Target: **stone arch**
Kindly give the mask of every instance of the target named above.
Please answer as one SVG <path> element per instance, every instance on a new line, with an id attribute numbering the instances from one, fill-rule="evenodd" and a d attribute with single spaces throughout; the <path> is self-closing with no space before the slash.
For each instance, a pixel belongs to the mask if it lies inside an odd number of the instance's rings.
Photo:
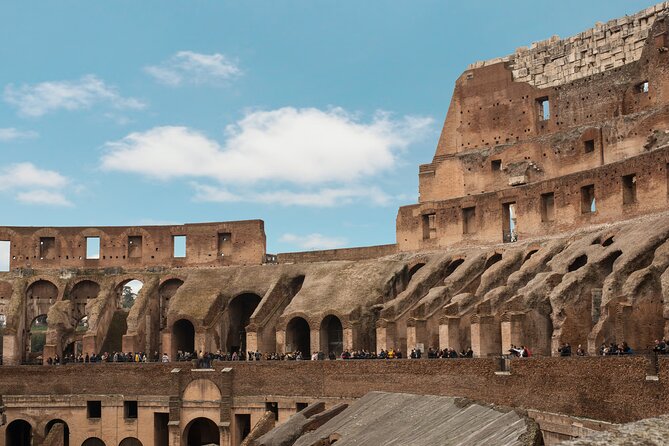
<path id="1" fill-rule="evenodd" d="M 145 279 L 140 276 L 136 276 L 128 276 L 119 281 L 115 287 L 116 301 L 116 307 L 119 309 L 129 310 L 134 303 L 134 301 L 144 285 Z M 127 288 L 131 288 L 132 294 L 133 292 L 135 297 L 131 298 L 132 302 L 125 302 L 128 300 L 125 293 Z"/>
<path id="2" fill-rule="evenodd" d="M 498 252 L 493 252 L 486 260 L 484 267 L 484 271 L 488 269 L 494 264 L 502 260 L 502 254 Z"/>
<path id="3" fill-rule="evenodd" d="M 213 380 L 200 378 L 199 379 L 195 379 L 188 384 L 184 390 L 182 396 L 182 400 L 187 401 L 221 401 L 221 391 L 217 384 L 212 381 Z"/>
<path id="4" fill-rule="evenodd" d="M 160 330 L 167 328 L 167 316 L 169 308 L 169 304 L 171 299 L 176 293 L 180 287 L 185 283 L 181 278 L 172 277 L 165 280 L 160 284 L 158 293 L 159 295 Z"/>
<path id="5" fill-rule="evenodd" d="M 141 441 L 138 439 L 134 437 L 125 437 L 119 444 L 119 446 L 143 446 Z"/>
<path id="6" fill-rule="evenodd" d="M 26 347 L 26 361 L 30 362 L 38 357 L 43 352 L 44 346 L 46 343 L 46 336 L 48 325 L 47 314 L 40 314 L 35 317 L 27 324 Z"/>
<path id="7" fill-rule="evenodd" d="M 63 424 L 63 446 L 69 446 L 69 440 L 70 434 L 69 427 L 67 423 L 61 419 L 53 419 L 46 424 L 44 433 L 45 437 L 49 434 L 53 427 L 57 424 Z"/>
<path id="8" fill-rule="evenodd" d="M 296 316 L 289 321 L 286 327 L 286 352 L 294 352 L 298 351 L 302 353 L 303 357 L 307 358 L 311 355 L 310 327 L 308 322 L 304 317 Z"/>
<path id="9" fill-rule="evenodd" d="M 343 342 L 343 326 L 340 318 L 332 314 L 329 314 L 323 318 L 320 327 L 320 344 L 321 350 L 327 355 L 332 352 L 338 357 L 342 352 L 344 347 Z"/>
<path id="10" fill-rule="evenodd" d="M 31 446 L 33 433 L 32 432 L 32 427 L 30 423 L 21 419 L 17 419 L 8 424 L 5 431 L 5 446 Z"/>
<path id="11" fill-rule="evenodd" d="M 99 283 L 89 279 L 83 279 L 73 285 L 67 299 L 71 301 L 72 315 L 74 320 L 78 321 L 86 315 L 85 309 L 86 305 L 89 301 L 98 297 L 101 288 Z"/>
<path id="12" fill-rule="evenodd" d="M 183 439 L 185 444 L 189 446 L 201 446 L 214 444 L 219 446 L 220 442 L 220 432 L 216 423 L 209 418 L 199 417 L 189 422 L 184 430 Z"/>
<path id="13" fill-rule="evenodd" d="M 51 281 L 43 279 L 38 279 L 30 284 L 26 290 L 26 320 L 31 321 L 40 314 L 47 314 L 49 307 L 58 299 L 59 290 L 57 286 Z"/>
<path id="14" fill-rule="evenodd" d="M 224 327 L 227 329 L 221 334 L 225 344 L 222 346 L 223 350 L 231 352 L 236 351 L 246 353 L 246 328 L 250 322 L 250 318 L 263 298 L 257 294 L 249 292 L 245 292 L 236 296 L 230 300 L 224 311 Z"/>
<path id="15" fill-rule="evenodd" d="M 104 441 L 97 437 L 89 437 L 83 442 L 81 446 L 106 446 Z"/>
<path id="16" fill-rule="evenodd" d="M 189 320 L 185 318 L 181 318 L 174 322 L 172 326 L 173 352 L 173 356 L 178 351 L 194 353 L 195 351 L 195 325 Z"/>

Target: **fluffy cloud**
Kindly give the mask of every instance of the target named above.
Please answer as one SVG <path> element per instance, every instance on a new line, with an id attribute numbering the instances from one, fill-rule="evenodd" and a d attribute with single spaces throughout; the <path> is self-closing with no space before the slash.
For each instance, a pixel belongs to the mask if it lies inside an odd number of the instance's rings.
<path id="1" fill-rule="evenodd" d="M 132 133 L 120 140 L 107 143 L 101 162 L 103 170 L 128 172 L 160 180 L 183 178 L 200 179 L 194 184 L 197 200 L 223 202 L 246 201 L 314 206 L 328 206 L 362 200 L 384 205 L 390 198 L 378 188 L 368 184 L 371 177 L 396 167 L 400 155 L 409 145 L 424 136 L 432 123 L 430 118 L 408 116 L 395 120 L 388 113 L 378 113 L 368 122 L 363 122 L 355 115 L 338 108 L 325 111 L 313 108 L 298 109 L 286 107 L 276 110 L 251 112 L 234 124 L 227 127 L 224 141 L 220 143 L 197 131 L 186 127 L 156 127 L 144 132 Z M 201 180 L 214 181 L 216 185 L 202 184 Z"/>
<path id="2" fill-rule="evenodd" d="M 13 193 L 18 201 L 28 204 L 43 204 L 53 206 L 71 206 L 72 204 L 64 195 L 63 190 L 69 183 L 69 179 L 55 171 L 41 169 L 35 166 L 31 163 L 18 163 L 6 167 L 0 170 L 0 192 Z"/>
<path id="3" fill-rule="evenodd" d="M 0 128 L 0 142 L 8 142 L 23 139 L 30 139 L 38 137 L 38 133 L 34 131 L 22 131 L 15 128 Z"/>
<path id="4" fill-rule="evenodd" d="M 144 67 L 147 73 L 160 83 L 171 86 L 179 86 L 185 83 L 194 84 L 223 84 L 232 79 L 241 75 L 241 70 L 238 65 L 220 53 L 208 54 L 203 54 L 190 51 L 180 51 L 175 54 L 165 61 L 158 65 Z"/>
<path id="5" fill-rule="evenodd" d="M 49 81 L 31 85 L 25 84 L 17 87 L 12 84 L 5 87 L 4 94 L 4 101 L 16 107 L 21 115 L 33 117 L 38 117 L 53 111 L 62 109 L 67 110 L 74 110 L 87 109 L 97 104 L 105 104 L 116 109 L 141 109 L 145 107 L 144 103 L 137 99 L 124 97 L 120 95 L 115 87 L 109 85 L 94 75 L 87 75 L 76 81 Z"/>
<path id="6" fill-rule="evenodd" d="M 314 233 L 306 235 L 298 235 L 287 233 L 281 236 L 279 241 L 281 242 L 290 244 L 304 250 L 325 249 L 332 249 L 346 246 L 347 242 L 346 238 L 336 237 L 328 237 L 318 233 Z"/>

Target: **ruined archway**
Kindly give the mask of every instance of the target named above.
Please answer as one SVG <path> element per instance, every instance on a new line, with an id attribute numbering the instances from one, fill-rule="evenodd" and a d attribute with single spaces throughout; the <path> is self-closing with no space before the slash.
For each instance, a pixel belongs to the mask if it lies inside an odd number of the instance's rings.
<path id="1" fill-rule="evenodd" d="M 48 325 L 47 316 L 45 313 L 37 316 L 30 322 L 27 337 L 28 346 L 27 347 L 27 355 L 26 360 L 29 362 L 33 360 L 43 352 L 46 341 L 46 336 Z"/>
<path id="2" fill-rule="evenodd" d="M 135 278 L 129 278 L 119 283 L 115 288 L 116 298 L 116 308 L 113 314 L 102 345 L 101 352 L 123 351 L 123 337 L 127 332 L 128 327 L 127 321 L 130 310 L 134 304 L 137 297 L 144 284 L 142 281 Z"/>
<path id="3" fill-rule="evenodd" d="M 303 317 L 294 317 L 288 324 L 286 330 L 286 352 L 301 352 L 303 357 L 307 358 L 311 355 L 310 328 L 308 323 Z"/>
<path id="4" fill-rule="evenodd" d="M 85 308 L 89 300 L 97 298 L 100 291 L 100 286 L 98 283 L 91 280 L 83 280 L 74 285 L 69 295 L 69 299 L 71 302 L 73 319 L 77 321 L 81 320 L 86 315 Z"/>
<path id="5" fill-rule="evenodd" d="M 126 438 L 122 440 L 119 444 L 119 446 L 143 446 L 141 441 L 138 439 L 134 437 L 126 437 Z"/>
<path id="6" fill-rule="evenodd" d="M 160 330 L 164 329 L 167 325 L 167 315 L 169 308 L 170 299 L 174 296 L 179 288 L 183 285 L 184 281 L 176 278 L 172 278 L 167 280 L 160 285 L 159 290 Z"/>
<path id="7" fill-rule="evenodd" d="M 5 446 L 31 446 L 32 438 L 32 427 L 26 420 L 15 420 L 8 425 L 5 432 Z"/>
<path id="8" fill-rule="evenodd" d="M 327 355 L 334 353 L 337 357 L 343 352 L 343 327 L 339 317 L 332 315 L 328 315 L 322 321 L 320 329 L 320 342 L 321 350 Z"/>
<path id="9" fill-rule="evenodd" d="M 213 444 L 218 445 L 220 444 L 220 435 L 218 426 L 211 419 L 200 417 L 191 421 L 186 427 L 184 431 L 184 437 L 187 446 L 200 446 Z"/>
<path id="10" fill-rule="evenodd" d="M 225 319 L 227 323 L 227 328 L 226 333 L 223 333 L 226 345 L 222 346 L 223 350 L 231 352 L 246 352 L 246 326 L 249 325 L 251 315 L 252 315 L 262 298 L 256 294 L 250 293 L 246 293 L 238 296 L 231 300 L 225 311 Z"/>
<path id="11" fill-rule="evenodd" d="M 31 321 L 36 317 L 42 314 L 47 314 L 49 308 L 56 300 L 58 296 L 58 289 L 56 285 L 49 281 L 45 280 L 37 280 L 28 287 L 26 291 L 26 321 Z"/>
<path id="12" fill-rule="evenodd" d="M 95 437 L 89 437 L 89 438 L 85 440 L 82 444 L 82 446 L 106 446 L 104 441 L 99 438 Z"/>
<path id="13" fill-rule="evenodd" d="M 68 424 L 64 421 L 60 419 L 53 419 L 46 424 L 44 436 L 45 434 L 45 439 L 53 428 L 58 424 L 63 424 L 63 446 L 69 446 L 69 441 L 70 433 Z"/>
<path id="14" fill-rule="evenodd" d="M 173 338 L 173 351 L 178 351 L 191 353 L 195 353 L 195 329 L 192 323 L 188 320 L 184 319 L 180 319 L 174 323 L 172 330 Z"/>

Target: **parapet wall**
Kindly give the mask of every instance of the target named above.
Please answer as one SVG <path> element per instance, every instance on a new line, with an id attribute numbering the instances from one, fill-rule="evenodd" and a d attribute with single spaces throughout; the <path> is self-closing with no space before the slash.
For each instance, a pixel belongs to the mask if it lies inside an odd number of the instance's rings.
<path id="1" fill-rule="evenodd" d="M 537 88 L 551 87 L 567 83 L 639 60 L 646 40 L 657 17 L 666 14 L 669 9 L 669 2 L 663 2 L 632 15 L 612 20 L 604 24 L 599 23 L 593 28 L 566 39 L 560 39 L 556 36 L 546 40 L 533 43 L 530 49 L 525 47 L 517 49 L 513 55 L 475 63 L 470 65 L 469 70 L 502 62 L 508 62 L 515 82 L 525 82 Z"/>
<path id="2" fill-rule="evenodd" d="M 42 269 L 63 268 L 158 267 L 247 265 L 264 263 L 266 242 L 263 220 L 244 221 L 177 225 L 169 226 L 91 227 L 0 227 L 0 241 L 10 241 L 10 268 L 38 268 Z M 99 245 L 99 254 L 96 259 L 87 255 L 87 243 L 95 239 Z M 175 252 L 175 237 L 185 237 L 185 255 Z"/>
<path id="3" fill-rule="evenodd" d="M 281 264 L 290 263 L 306 263 L 315 262 L 344 260 L 353 261 L 372 259 L 394 254 L 398 253 L 398 248 L 397 244 L 383 245 L 364 247 L 333 249 L 329 250 L 320 250 L 301 252 L 281 253 L 277 255 L 277 262 Z"/>

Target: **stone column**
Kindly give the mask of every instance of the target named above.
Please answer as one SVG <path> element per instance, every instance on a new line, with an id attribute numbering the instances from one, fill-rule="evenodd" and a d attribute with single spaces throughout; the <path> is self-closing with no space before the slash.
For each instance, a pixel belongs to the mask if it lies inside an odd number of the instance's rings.
<path id="1" fill-rule="evenodd" d="M 83 337 L 83 355 L 88 354 L 90 355 L 98 352 L 97 340 L 97 336 L 94 334 L 85 334 Z"/>
<path id="2" fill-rule="evenodd" d="M 506 313 L 502 316 L 501 327 L 501 341 L 502 353 L 506 353 L 512 344 L 519 347 L 525 344 L 523 328 L 525 315 L 521 313 Z"/>
<path id="3" fill-rule="evenodd" d="M 286 332 L 285 330 L 277 329 L 276 332 L 276 352 L 279 353 L 286 353 Z"/>
<path id="4" fill-rule="evenodd" d="M 376 324 L 376 341 L 377 345 L 376 347 L 377 353 L 383 350 L 387 350 L 390 348 L 399 348 L 396 344 L 396 326 L 395 322 L 392 322 L 385 319 L 379 319 Z"/>
<path id="5" fill-rule="evenodd" d="M 168 442 L 169 446 L 181 446 L 181 430 L 179 421 L 168 421 L 168 432 L 169 440 Z"/>
<path id="6" fill-rule="evenodd" d="M 254 351 L 258 350 L 264 353 L 266 350 L 263 345 L 263 348 L 259 348 L 258 341 L 259 336 L 258 330 L 256 325 L 253 324 L 246 327 L 246 349 L 249 351 Z"/>
<path id="7" fill-rule="evenodd" d="M 162 350 L 159 354 L 167 353 L 171 361 L 176 361 L 176 348 L 172 346 L 172 335 L 169 331 L 165 330 L 161 334 L 161 346 Z"/>
<path id="8" fill-rule="evenodd" d="M 365 347 L 358 345 L 359 323 L 351 323 L 351 324 L 343 328 L 343 346 L 342 344 L 343 351 L 347 350 L 351 351 L 358 348 Z M 369 346 L 369 348 L 373 348 L 376 346 Z"/>
<path id="9" fill-rule="evenodd" d="M 487 316 L 475 314 L 471 319 L 471 331 L 472 349 L 476 357 L 486 357 L 490 355 L 501 354 L 501 340 L 500 331 L 493 316 Z"/>
<path id="10" fill-rule="evenodd" d="M 310 343 L 311 351 L 309 352 L 308 353 L 310 359 L 312 352 L 317 351 L 321 351 L 320 333 L 320 329 L 313 329 L 311 330 L 310 331 Z"/>
<path id="11" fill-rule="evenodd" d="M 406 354 L 408 358 L 412 349 L 420 347 L 421 351 L 424 352 L 428 346 L 426 345 L 427 339 L 427 321 L 423 319 L 409 318 L 407 321 L 407 350 Z"/>
<path id="12" fill-rule="evenodd" d="M 232 441 L 230 429 L 230 422 L 221 422 L 219 425 L 220 435 L 219 440 L 220 438 L 220 446 L 232 446 Z"/>
<path id="13" fill-rule="evenodd" d="M 457 351 L 461 351 L 464 347 L 460 345 L 460 338 L 459 334 L 460 324 L 460 317 L 450 316 L 443 316 L 439 321 L 439 349 L 444 349 L 451 348 Z"/>
<path id="14" fill-rule="evenodd" d="M 137 352 L 143 349 L 138 348 L 137 342 L 137 335 L 127 335 L 127 334 L 122 336 L 122 352 Z"/>

